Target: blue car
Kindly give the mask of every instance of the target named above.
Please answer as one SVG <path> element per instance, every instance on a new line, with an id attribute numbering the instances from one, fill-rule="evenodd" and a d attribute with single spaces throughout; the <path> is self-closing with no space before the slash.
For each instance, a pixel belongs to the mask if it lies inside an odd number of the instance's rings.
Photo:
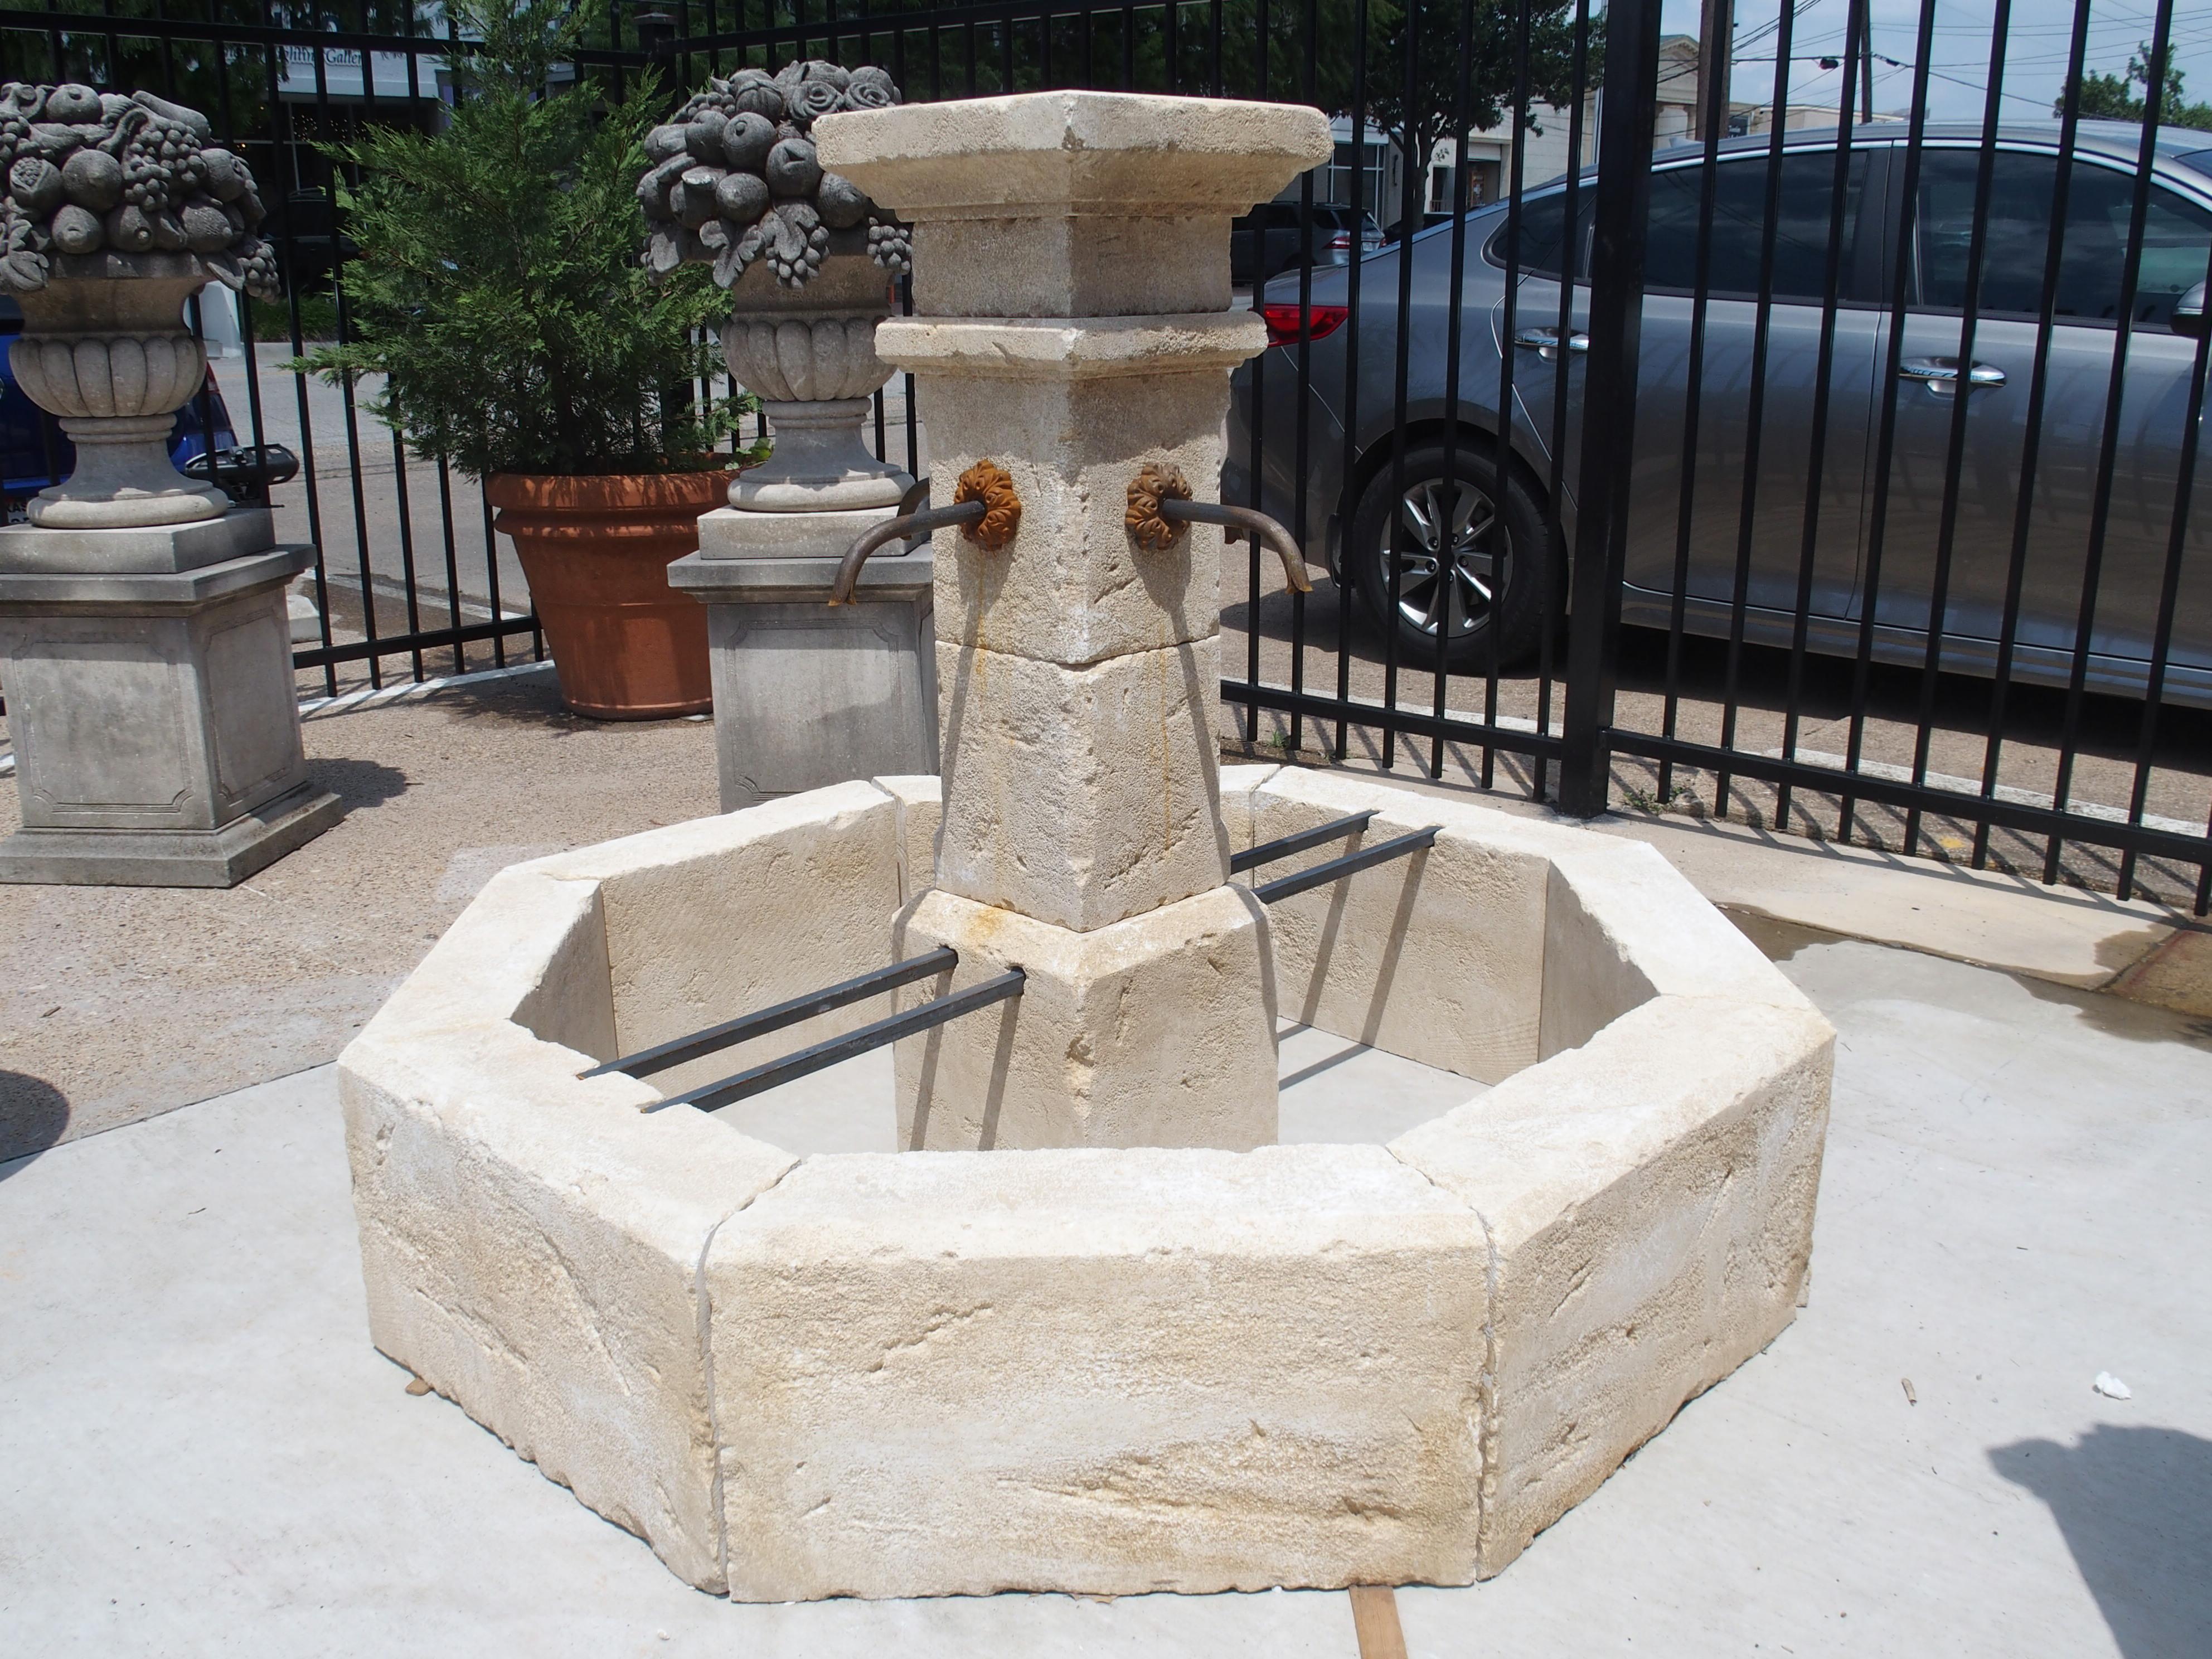
<path id="1" fill-rule="evenodd" d="M 10 351 L 0 350 L 0 514 L 7 523 L 24 522 L 29 501 L 40 491 L 70 477 L 75 468 L 75 448 L 55 418 L 33 404 L 16 383 Z M 211 447 L 216 453 L 217 480 L 234 499 L 242 499 L 228 456 L 237 444 L 228 413 L 211 369 L 207 374 L 204 397 L 196 397 L 179 411 L 170 437 L 170 458 L 179 468 L 204 479 L 210 472 L 204 459 Z M 22 313 L 14 298 L 0 295 L 0 345 L 12 340 L 23 328 Z"/>

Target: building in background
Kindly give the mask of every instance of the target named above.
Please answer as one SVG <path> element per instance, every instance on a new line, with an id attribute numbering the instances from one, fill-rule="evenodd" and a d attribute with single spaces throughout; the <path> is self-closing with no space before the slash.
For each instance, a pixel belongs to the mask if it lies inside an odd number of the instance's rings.
<path id="1" fill-rule="evenodd" d="M 1356 139 L 1350 118 L 1339 116 L 1331 122 L 1337 152 L 1332 161 L 1313 171 L 1316 203 L 1350 204 L 1357 180 L 1359 204 L 1390 234 L 1401 216 L 1407 185 L 1406 159 L 1389 136 L 1370 125 Z M 1534 106 L 1519 137 L 1524 189 L 1561 178 L 1571 165 L 1593 166 L 1598 151 L 1598 94 L 1594 87 L 1583 105 L 1578 155 L 1571 155 L 1571 111 L 1548 105 Z M 1698 42 L 1692 35 L 1671 35 L 1662 38 L 1654 138 L 1662 147 L 1694 136 L 1699 84 Z M 1515 135 L 1511 121 L 1468 134 L 1464 158 L 1470 206 L 1480 207 L 1500 200 L 1510 187 Z M 1419 211 L 1426 216 L 1450 210 L 1462 158 L 1454 138 L 1438 141 L 1419 175 Z M 1278 199 L 1297 201 L 1301 187 L 1296 181 Z M 1790 125 L 1799 125 L 1799 109 L 1789 110 Z"/>

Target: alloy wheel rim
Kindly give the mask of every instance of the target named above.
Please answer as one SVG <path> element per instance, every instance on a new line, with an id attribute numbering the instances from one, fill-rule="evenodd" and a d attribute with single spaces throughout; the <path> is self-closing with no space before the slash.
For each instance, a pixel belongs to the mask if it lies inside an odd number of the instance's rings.
<path id="1" fill-rule="evenodd" d="M 1501 572 L 1510 560 L 1510 537 L 1489 493 L 1466 480 L 1439 477 L 1419 481 L 1402 492 L 1392 527 L 1395 535 L 1380 551 L 1386 592 L 1395 574 L 1400 619 L 1433 638 L 1444 628 L 1455 639 L 1474 634 L 1488 623 Z"/>

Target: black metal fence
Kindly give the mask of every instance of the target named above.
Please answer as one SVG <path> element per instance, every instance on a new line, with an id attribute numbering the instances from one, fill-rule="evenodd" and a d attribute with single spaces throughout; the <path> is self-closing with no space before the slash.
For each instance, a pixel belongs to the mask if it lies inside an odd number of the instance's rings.
<path id="1" fill-rule="evenodd" d="M 1237 275 L 1277 343 L 1239 374 L 1224 494 L 1273 511 L 1338 579 L 1309 596 L 1287 591 L 1252 550 L 1224 575 L 1231 740 L 1248 750 L 1510 787 L 1581 815 L 1612 808 L 1705 814 L 2207 908 L 2212 855 L 2212 552 L 2192 511 L 2208 358 L 2198 295 L 2212 242 L 2212 137 L 2158 123 L 2212 121 L 2170 81 L 2212 46 L 2202 20 L 2087 0 L 2022 21 L 1926 3 L 1903 25 L 1861 0 L 1707 0 L 1698 36 L 1665 34 L 1652 0 L 1197 0 L 1191 3 L 835 4 L 832 0 L 674 0 L 614 9 L 597 62 L 623 75 L 659 66 L 678 89 L 737 67 L 816 56 L 885 64 L 914 100 L 1070 85 L 1312 102 L 1336 118 L 1338 159 L 1237 227 Z M 324 636 L 301 665 L 434 672 L 537 643 L 478 500 L 457 507 L 447 470 L 378 433 L 366 456 L 355 389 L 260 391 L 270 356 L 307 337 L 324 270 L 341 328 L 346 245 L 314 140 L 369 121 L 434 119 L 442 68 L 467 45 L 411 9 L 120 0 L 111 9 L 0 10 L 6 74 L 160 87 L 207 110 L 283 202 L 270 230 L 295 276 L 283 343 L 244 348 L 252 428 L 344 462 L 307 468 L 289 506 L 322 551 Z M 878 405 L 877 441 L 921 459 L 927 421 L 907 387 Z"/>

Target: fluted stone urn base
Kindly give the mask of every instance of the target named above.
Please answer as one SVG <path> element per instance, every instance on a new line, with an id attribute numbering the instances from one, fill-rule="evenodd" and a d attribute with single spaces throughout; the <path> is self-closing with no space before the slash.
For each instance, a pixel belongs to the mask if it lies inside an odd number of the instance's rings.
<path id="1" fill-rule="evenodd" d="M 10 348 L 10 367 L 31 401 L 58 416 L 77 454 L 72 477 L 39 493 L 27 510 L 33 525 L 62 529 L 147 528 L 207 520 L 222 516 L 229 504 L 221 491 L 186 480 L 171 462 L 168 442 L 176 412 L 197 393 L 206 380 L 205 352 L 182 321 L 184 302 L 210 280 L 210 272 L 191 254 L 82 256 L 59 259 L 46 288 L 20 296 L 26 327 Z"/>
<path id="2" fill-rule="evenodd" d="M 751 268 L 732 289 L 733 315 L 722 331 L 723 351 L 735 381 L 763 399 L 775 447 L 769 459 L 742 474 L 730 489 L 730 504 L 739 510 L 766 513 L 848 512 L 896 506 L 915 481 L 906 471 L 869 453 L 863 433 L 873 394 L 891 372 L 874 352 L 874 329 L 890 309 L 889 278 L 865 255 L 836 255 L 800 290 L 778 288 L 764 265 Z"/>

